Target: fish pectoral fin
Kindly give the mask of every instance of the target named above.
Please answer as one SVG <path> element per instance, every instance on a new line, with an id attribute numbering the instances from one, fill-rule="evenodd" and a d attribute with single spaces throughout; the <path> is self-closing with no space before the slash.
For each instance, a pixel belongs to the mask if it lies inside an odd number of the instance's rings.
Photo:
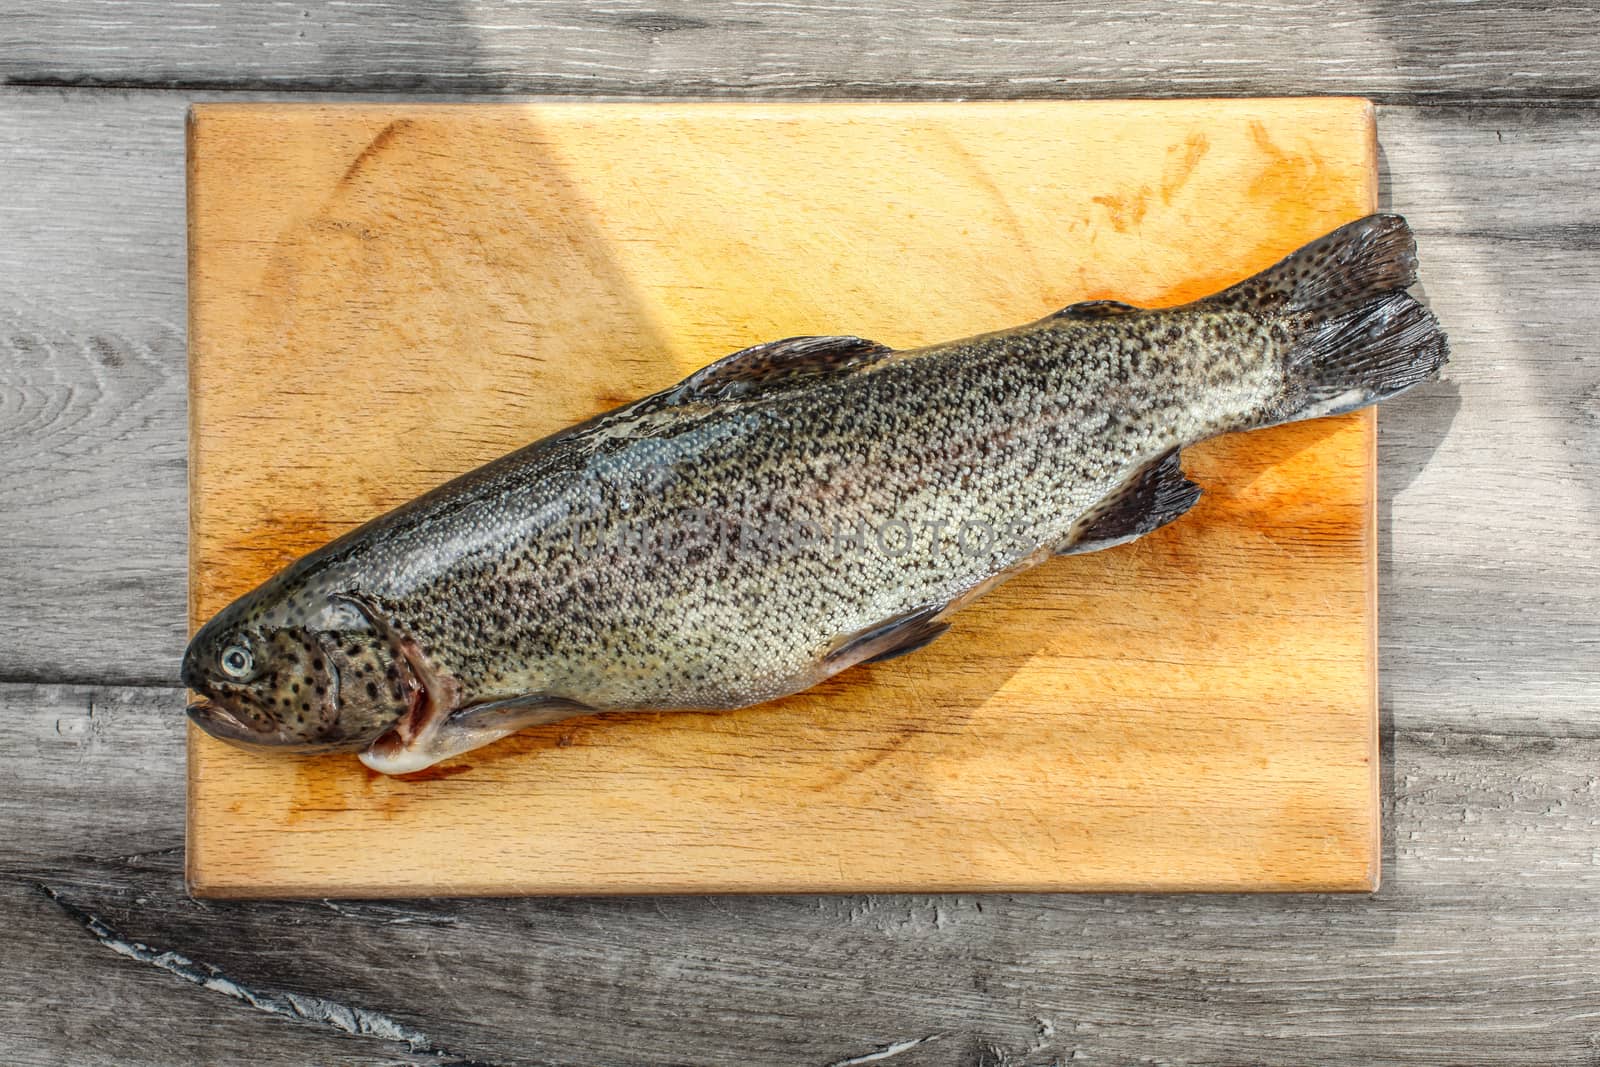
<path id="1" fill-rule="evenodd" d="M 1102 500 L 1078 522 L 1072 535 L 1056 549 L 1057 554 L 1068 555 L 1103 550 L 1141 537 L 1177 519 L 1197 502 L 1201 494 L 1200 487 L 1188 479 L 1181 467 L 1179 450 L 1174 449 L 1141 469 L 1119 489 Z"/>
<path id="2" fill-rule="evenodd" d="M 1072 304 L 1052 314 L 1047 318 L 1088 319 L 1100 319 L 1136 313 L 1144 309 L 1117 300 L 1090 300 Z"/>
<path id="3" fill-rule="evenodd" d="M 465 752 L 480 748 L 527 728 L 592 713 L 592 709 L 572 701 L 533 695 L 468 706 L 439 717 L 430 727 L 405 739 L 392 730 L 376 741 L 358 757 L 368 768 L 389 775 L 414 773 Z"/>
<path id="4" fill-rule="evenodd" d="M 836 671 L 856 664 L 882 662 L 923 648 L 948 630 L 949 624 L 939 620 L 949 605 L 937 604 L 901 614 L 842 638 L 824 657 L 823 664 Z"/>
<path id="5" fill-rule="evenodd" d="M 673 392 L 673 401 L 682 403 L 703 402 L 744 397 L 766 389 L 849 373 L 876 362 L 893 352 L 887 345 L 853 336 L 800 336 L 759 344 L 733 353 L 709 365 L 688 378 Z"/>

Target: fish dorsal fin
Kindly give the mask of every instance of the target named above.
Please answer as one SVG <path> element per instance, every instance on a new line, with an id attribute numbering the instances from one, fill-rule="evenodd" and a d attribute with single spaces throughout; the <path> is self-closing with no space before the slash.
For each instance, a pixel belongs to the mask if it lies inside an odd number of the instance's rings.
<path id="1" fill-rule="evenodd" d="M 680 402 L 731 399 L 748 396 L 770 388 L 845 374 L 876 362 L 893 351 L 887 346 L 855 336 L 801 336 L 763 343 L 737 351 L 696 372 L 673 391 L 673 399 Z"/>
<path id="2" fill-rule="evenodd" d="M 1196 503 L 1201 494 L 1201 488 L 1188 479 L 1182 470 L 1178 450 L 1174 449 L 1143 468 L 1121 487 L 1101 501 L 1079 521 L 1077 530 L 1071 538 L 1057 549 L 1058 554 L 1067 555 L 1098 551 L 1141 537 L 1180 517 Z"/>
<path id="3" fill-rule="evenodd" d="M 1113 300 L 1090 300 L 1072 304 L 1052 314 L 1049 318 L 1084 319 L 1101 319 L 1136 313 L 1144 309 L 1119 301 Z"/>

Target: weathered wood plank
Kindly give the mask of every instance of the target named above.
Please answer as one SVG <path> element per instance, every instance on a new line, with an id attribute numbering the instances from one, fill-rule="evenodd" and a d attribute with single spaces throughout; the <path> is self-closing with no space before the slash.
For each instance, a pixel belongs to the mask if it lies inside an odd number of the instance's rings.
<path id="1" fill-rule="evenodd" d="M 1600 193 L 1588 179 L 1600 166 L 1600 116 L 1589 110 L 1383 108 L 1379 115 L 1387 205 L 1409 214 L 1423 243 L 1424 291 L 1453 336 L 1455 388 L 1431 389 L 1390 406 L 1380 421 L 1382 680 L 1386 698 L 1413 723 L 1512 724 L 1520 731 L 1600 729 L 1600 714 L 1591 697 L 1600 675 L 1596 515 L 1600 505 L 1600 367 L 1586 345 L 1600 330 L 1600 271 L 1595 254 Z M 0 204 L 0 308 L 7 325 L 0 347 L 0 569 L 0 678 L 171 684 L 183 642 L 183 220 L 181 142 L 185 97 L 173 94 L 12 92 L 0 93 L 0 175 L 11 194 Z"/>
<path id="2" fill-rule="evenodd" d="M 350 1033 L 365 1024 L 369 1032 L 384 1029 L 384 1017 L 343 1010 L 347 1006 L 316 998 L 302 998 L 298 1015 L 289 1001 L 271 999 L 255 990 L 230 986 L 211 972 L 122 943 L 113 948 L 95 938 L 33 882 L 0 880 L 0 954 L 8 961 L 27 961 L 26 970 L 0 982 L 0 1056 L 9 1067 L 55 1067 L 66 1062 L 83 1067 L 184 1064 L 248 1064 L 270 1067 L 406 1065 L 447 1063 L 427 1049 L 413 1050 L 407 1041 L 380 1041 Z M 201 989 L 199 980 L 214 982 L 214 988 Z"/>
<path id="3" fill-rule="evenodd" d="M 1424 295 L 1444 323 L 1452 341 L 1451 387 L 1412 395 L 1380 416 L 1380 678 L 1385 697 L 1407 721 L 1453 722 L 1520 731 L 1600 730 L 1600 712 L 1592 698 L 1600 682 L 1600 618 L 1595 591 L 1600 582 L 1600 367 L 1593 350 L 1600 300 L 1600 190 L 1588 178 L 1600 167 L 1600 124 L 1585 116 L 1526 110 L 1431 111 L 1387 108 L 1379 118 L 1385 158 L 1385 204 L 1405 213 L 1419 231 Z"/>
<path id="4" fill-rule="evenodd" d="M 1330 8 L 1316 0 L 1283 0 L 1235 5 L 1137 0 L 1115 5 L 1032 2 L 998 5 L 900 0 L 855 6 L 828 0 L 700 0 L 696 3 L 479 0 L 422 4 L 403 0 L 320 0 L 291 4 L 176 6 L 156 0 L 66 5 L 29 0 L 12 6 L 0 52 L 0 71 L 11 83 L 243 89 L 593 94 L 968 98 L 1359 94 L 1394 102 L 1593 101 L 1600 90 L 1600 14 L 1592 5 L 1516 2 L 1464 5 L 1446 0 L 1384 0 Z"/>
<path id="5" fill-rule="evenodd" d="M 0 330 L 0 604 L 0 678 L 151 682 L 170 679 L 184 636 L 185 476 L 183 205 L 182 101 L 8 92 L 0 104 Z"/>
<path id="6" fill-rule="evenodd" d="M 1591 349 L 1600 321 L 1594 100 L 1599 13 L 1588 6 L 1398 0 L 1335 17 L 1308 0 L 1226 8 L 1203 4 L 846 10 L 811 1 L 696 6 L 346 3 L 232 10 L 132 3 L 62 7 L 35 1 L 8 11 L 0 78 L 11 83 L 837 97 L 1362 92 L 1395 102 L 1560 102 L 1580 110 L 1384 108 L 1379 119 L 1391 201 L 1422 233 L 1426 293 L 1456 339 L 1455 390 L 1411 397 L 1382 419 L 1383 693 L 1398 730 L 1389 769 L 1385 889 L 1373 898 L 796 898 L 198 906 L 180 892 L 182 724 L 175 690 L 0 686 L 0 743 L 17 773 L 0 796 L 0 1058 L 9 1063 L 703 1062 L 948 1064 L 1339 1062 L 1591 1064 L 1595 1042 L 1597 756 L 1596 461 L 1600 459 L 1600 378 Z M 182 95 L 0 92 L 0 641 L 0 677 L 170 683 L 183 635 Z"/>
<path id="7" fill-rule="evenodd" d="M 462 1061 L 502 1064 L 826 1064 L 899 1047 L 894 1063 L 941 1065 L 1153 1062 L 1187 1064 L 1264 1063 L 1347 1063 L 1353 1046 L 1366 1062 L 1589 1064 L 1600 988 L 1595 829 L 1600 819 L 1600 738 L 1475 735 L 1400 727 L 1392 744 L 1385 887 L 1376 896 L 943 896 L 650 898 L 371 903 L 195 903 L 181 884 L 181 786 L 174 775 L 133 783 L 182 759 L 176 695 L 15 686 L 0 688 L 0 722 L 33 721 L 38 732 L 94 700 L 167 725 L 114 731 L 127 751 L 113 758 L 111 734 L 87 746 L 79 792 L 22 787 L 35 806 L 7 809 L 6 820 L 40 818 L 57 826 L 0 862 L 0 1053 L 7 1062 L 58 1063 L 85 1046 L 104 1062 L 138 1064 L 242 1059 L 260 1041 L 267 1062 Z M 83 858 L 67 830 L 106 816 L 98 791 L 117 798 L 119 811 Z M 65 768 L 75 758 L 65 743 L 34 756 Z"/>
<path id="8" fill-rule="evenodd" d="M 0 751 L 8 756 L 7 787 L 0 791 L 0 824 L 8 828 L 0 838 L 0 871 L 47 857 L 125 855 L 182 846 L 184 809 L 184 693 L 179 689 L 0 684 Z"/>

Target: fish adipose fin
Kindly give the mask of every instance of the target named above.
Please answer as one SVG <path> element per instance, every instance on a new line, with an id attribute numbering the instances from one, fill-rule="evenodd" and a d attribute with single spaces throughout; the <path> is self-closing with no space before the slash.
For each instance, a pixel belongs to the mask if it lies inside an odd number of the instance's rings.
<path id="1" fill-rule="evenodd" d="M 1405 219 L 1395 215 L 1374 215 L 1345 226 L 1312 243 L 1259 274 L 1201 302 L 1206 305 L 1246 310 L 1282 321 L 1290 328 L 1291 346 L 1286 360 L 1284 391 L 1247 423 L 1251 426 L 1267 426 L 1351 411 L 1381 401 L 1436 376 L 1448 359 L 1448 343 L 1433 313 L 1401 290 L 1416 282 L 1415 242 Z"/>
<path id="2" fill-rule="evenodd" d="M 853 336 L 805 336 L 784 339 L 753 346 L 728 355 L 692 375 L 673 391 L 673 400 L 680 402 L 703 402 L 747 397 L 767 389 L 850 373 L 876 362 L 894 351 L 880 343 Z"/>
<path id="3" fill-rule="evenodd" d="M 923 648 L 948 630 L 949 624 L 938 620 L 948 606 L 939 603 L 898 615 L 841 639 L 824 658 L 823 663 L 831 669 L 838 670 L 855 664 L 882 662 Z"/>
<path id="4" fill-rule="evenodd" d="M 1056 551 L 1059 555 L 1071 555 L 1103 550 L 1137 539 L 1175 520 L 1194 506 L 1203 491 L 1187 478 L 1181 467 L 1179 451 L 1175 449 L 1143 468 L 1123 487 L 1104 499 L 1080 520 L 1075 534 Z"/>
<path id="5" fill-rule="evenodd" d="M 1047 318 L 1114 318 L 1120 315 L 1135 315 L 1145 309 L 1118 301 L 1078 301 L 1077 304 L 1068 304 L 1060 310 Z"/>
<path id="6" fill-rule="evenodd" d="M 1052 314 L 1049 318 L 1056 319 L 1100 319 L 1136 313 L 1144 309 L 1116 300 L 1092 300 L 1072 304 Z"/>

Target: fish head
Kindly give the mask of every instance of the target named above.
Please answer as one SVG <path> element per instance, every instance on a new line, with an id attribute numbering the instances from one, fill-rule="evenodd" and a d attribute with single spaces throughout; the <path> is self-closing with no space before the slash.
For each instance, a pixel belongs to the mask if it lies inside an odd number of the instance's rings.
<path id="1" fill-rule="evenodd" d="M 405 659 L 389 642 L 371 628 L 328 629 L 302 621 L 277 619 L 271 626 L 259 614 L 230 609 L 217 616 L 194 636 L 183 658 L 182 680 L 199 698 L 187 707 L 189 718 L 212 736 L 242 747 L 292 749 L 307 752 L 363 749 L 391 727 L 418 702 L 423 688 Z"/>

